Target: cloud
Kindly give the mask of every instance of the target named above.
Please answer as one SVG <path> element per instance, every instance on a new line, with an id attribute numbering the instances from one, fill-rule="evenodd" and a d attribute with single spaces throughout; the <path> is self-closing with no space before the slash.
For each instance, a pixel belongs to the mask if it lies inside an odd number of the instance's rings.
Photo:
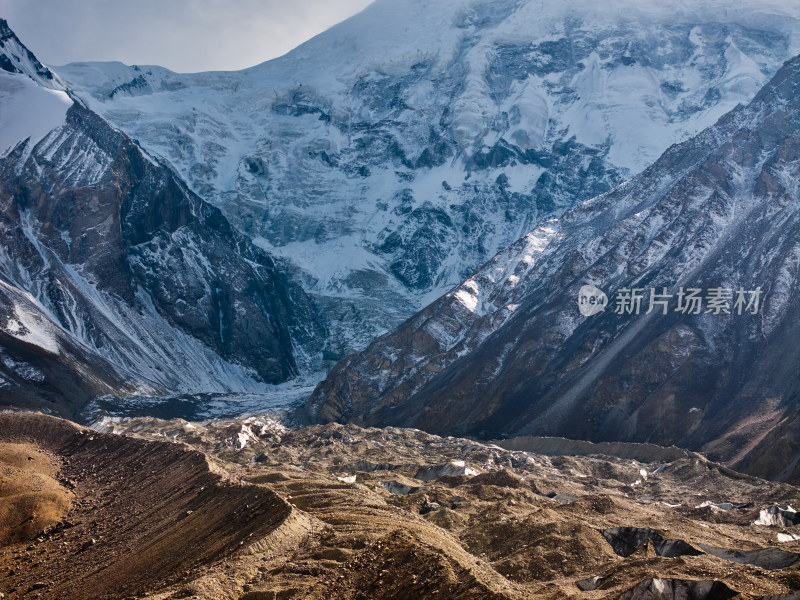
<path id="1" fill-rule="evenodd" d="M 187 0 L 140 0 L 133 2 L 109 0 L 0 0 L 0 13 L 29 48 L 45 63 L 56 65 L 77 61 L 119 60 L 128 64 L 158 64 L 176 71 L 229 70 L 245 68 L 286 53 L 304 41 L 365 8 L 372 0 L 337 0 L 336 4 L 321 0 Z"/>

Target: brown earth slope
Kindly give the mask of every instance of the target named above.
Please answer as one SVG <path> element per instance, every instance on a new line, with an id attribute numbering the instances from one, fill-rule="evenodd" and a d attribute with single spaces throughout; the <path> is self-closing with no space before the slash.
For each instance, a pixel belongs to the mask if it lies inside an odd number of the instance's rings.
<path id="1" fill-rule="evenodd" d="M 0 546 L 27 540 L 35 534 L 65 517 L 70 507 L 73 495 L 56 480 L 58 465 L 54 457 L 30 444 L 20 443 L 0 443 L 0 525 Z"/>
<path id="2" fill-rule="evenodd" d="M 21 454 L 30 453 L 33 467 L 11 473 L 10 485 L 35 489 L 37 477 L 50 491 L 37 499 L 26 509 L 13 508 L 5 512 L 0 539 L 13 540 L 37 527 L 21 528 L 15 521 L 33 518 L 30 522 L 42 528 L 37 536 L 21 545 L 6 546 L 0 559 L 3 568 L 0 585 L 7 598 L 120 598 L 170 583 L 235 550 L 250 539 L 259 539 L 278 528 L 291 513 L 289 505 L 265 488 L 231 483 L 211 471 L 204 455 L 179 444 L 97 433 L 54 418 L 37 415 L 0 415 L 1 461 L 7 465 L 19 465 Z M 59 464 L 56 483 L 52 464 Z M 69 499 L 73 503 L 65 515 Z"/>

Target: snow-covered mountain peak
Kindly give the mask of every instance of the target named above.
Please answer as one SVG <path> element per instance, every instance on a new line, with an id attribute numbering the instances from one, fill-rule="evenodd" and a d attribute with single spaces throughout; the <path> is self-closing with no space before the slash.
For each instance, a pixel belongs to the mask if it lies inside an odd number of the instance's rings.
<path id="1" fill-rule="evenodd" d="M 36 57 L 18 38 L 5 19 L 0 18 L 0 70 L 12 73 L 18 73 L 26 75 L 41 85 L 47 88 L 64 91 L 66 89 L 62 81 L 47 67 L 40 62 Z"/>
<path id="2" fill-rule="evenodd" d="M 4 156 L 21 142 L 27 141 L 29 150 L 49 132 L 64 123 L 67 111 L 73 102 L 66 92 L 62 81 L 40 62 L 20 41 L 10 28 L 6 20 L 0 18 L 0 157 Z"/>
<path id="3" fill-rule="evenodd" d="M 641 2 L 616 0 L 598 5 L 590 1 L 381 0 L 282 57 L 243 71 L 177 74 L 161 68 L 90 62 L 65 66 L 58 71 L 90 106 L 152 153 L 168 161 L 198 194 L 218 206 L 235 225 L 261 246 L 284 260 L 324 308 L 332 334 L 331 353 L 339 355 L 366 343 L 469 275 L 477 267 L 539 223 L 622 182 L 656 160 L 665 149 L 704 129 L 739 104 L 746 104 L 785 60 L 800 50 L 800 4 L 772 1 L 747 6 L 737 0 Z"/>
<path id="4" fill-rule="evenodd" d="M 621 28 L 639 24 L 662 25 L 698 24 L 749 25 L 755 28 L 781 29 L 792 35 L 794 48 L 798 42 L 791 21 L 800 17 L 800 9 L 792 3 L 779 0 L 767 0 L 754 6 L 731 0 L 712 0 L 700 3 L 686 0 L 667 0 L 660 2 L 633 0 L 615 0 L 599 3 L 589 0 L 565 0 L 558 2 L 542 0 L 446 0 L 433 3 L 422 0 L 377 0 L 361 12 L 306 42 L 282 57 L 263 63 L 245 71 L 260 73 L 281 70 L 289 66 L 297 69 L 298 80 L 310 83 L 321 83 L 331 76 L 341 80 L 348 72 L 357 74 L 374 68 L 391 74 L 392 67 L 411 66 L 418 58 L 434 57 L 442 66 L 453 60 L 453 47 L 474 42 L 470 37 L 490 34 L 490 38 L 512 42 L 542 42 L 548 34 L 553 36 L 566 20 L 571 24 L 601 31 L 610 27 Z M 313 67 L 321 63 L 337 66 L 321 73 Z"/>

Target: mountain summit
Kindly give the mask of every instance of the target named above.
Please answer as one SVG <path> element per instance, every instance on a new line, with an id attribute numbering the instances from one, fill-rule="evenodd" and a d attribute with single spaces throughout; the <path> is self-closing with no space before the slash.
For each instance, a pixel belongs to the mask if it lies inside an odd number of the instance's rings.
<path id="1" fill-rule="evenodd" d="M 158 67 L 78 62 L 57 71 L 95 111 L 175 168 L 192 190 L 221 209 L 229 220 L 258 244 L 282 259 L 320 306 L 331 333 L 327 349 L 333 357 L 358 349 L 456 285 L 492 256 L 543 221 L 616 186 L 653 162 L 669 147 L 701 131 L 738 104 L 748 102 L 787 59 L 800 51 L 800 5 L 780 1 L 748 5 L 733 0 L 641 2 L 632 0 L 543 2 L 539 0 L 382 0 L 280 58 L 240 72 L 177 74 Z"/>
<path id="2" fill-rule="evenodd" d="M 5 19 L 0 18 L 0 69 L 10 73 L 17 73 L 26 75 L 44 87 L 63 91 L 65 88 L 63 83 L 51 70 L 41 63 L 29 49 L 25 47 L 12 30 Z"/>

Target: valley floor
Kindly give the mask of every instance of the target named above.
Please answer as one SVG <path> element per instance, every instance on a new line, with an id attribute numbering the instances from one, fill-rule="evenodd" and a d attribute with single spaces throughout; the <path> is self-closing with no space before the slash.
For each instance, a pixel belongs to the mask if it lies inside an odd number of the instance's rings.
<path id="1" fill-rule="evenodd" d="M 231 599 L 235 600 L 354 599 L 634 599 L 797 598 L 800 587 L 800 532 L 796 512 L 776 507 L 800 504 L 799 488 L 740 475 L 688 452 L 625 447 L 603 449 L 620 455 L 559 456 L 558 441 L 538 441 L 536 453 L 398 428 L 372 429 L 335 425 L 290 429 L 264 416 L 200 422 L 141 417 L 103 424 L 107 431 L 90 430 L 41 414 L 2 414 L 0 420 L 0 596 L 6 600 L 29 598 Z"/>

